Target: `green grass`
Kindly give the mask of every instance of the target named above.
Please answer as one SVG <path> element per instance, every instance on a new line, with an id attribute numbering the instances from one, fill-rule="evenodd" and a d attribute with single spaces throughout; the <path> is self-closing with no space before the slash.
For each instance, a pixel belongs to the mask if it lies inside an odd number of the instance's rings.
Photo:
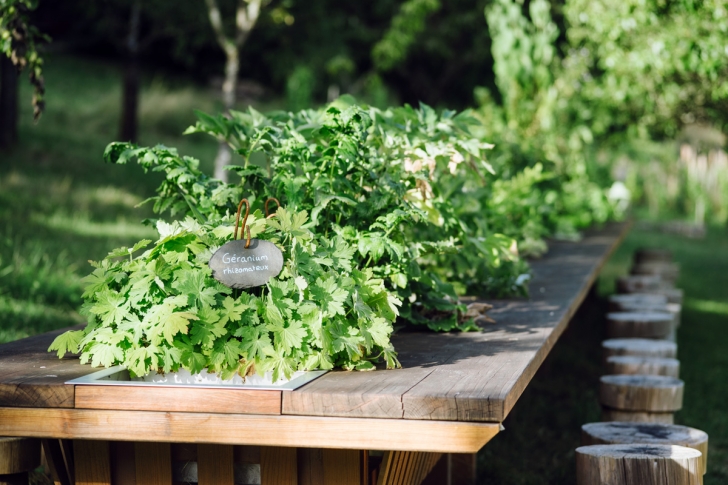
<path id="1" fill-rule="evenodd" d="M 77 311 L 82 291 L 81 278 L 92 270 L 87 261 L 100 259 L 113 248 L 157 235 L 151 228 L 140 225 L 141 220 L 152 215 L 149 207 L 136 208 L 137 204 L 152 195 L 161 179 L 158 174 L 145 174 L 137 165 L 117 166 L 105 164 L 101 157 L 108 142 L 116 140 L 120 109 L 122 72 L 119 65 L 68 57 L 50 57 L 46 62 L 47 108 L 39 123 L 32 124 L 29 88 L 23 79 L 21 86 L 21 120 L 18 145 L 10 151 L 0 153 L 0 322 L 0 343 L 81 322 Z M 203 169 L 210 171 L 217 147 L 214 139 L 200 135 L 184 137 L 181 132 L 196 120 L 192 109 L 217 110 L 216 95 L 209 90 L 178 80 L 172 88 L 158 78 L 145 80 L 141 93 L 140 112 L 140 144 L 154 145 L 158 143 L 178 147 L 181 152 L 201 159 Z"/>
<path id="2" fill-rule="evenodd" d="M 706 485 L 728 484 L 728 414 L 724 409 L 728 396 L 728 272 L 728 229 L 711 229 L 705 240 L 693 240 L 637 229 L 633 230 L 602 271 L 596 292 L 587 299 L 505 422 L 505 430 L 479 452 L 479 484 L 540 485 L 547 484 L 570 485 L 575 483 L 575 465 L 574 450 L 579 444 L 579 431 L 582 424 L 600 420 L 600 410 L 597 400 L 597 382 L 602 373 L 600 341 L 604 339 L 604 315 L 607 309 L 604 296 L 612 292 L 615 277 L 628 272 L 632 253 L 639 246 L 665 247 L 673 251 L 675 260 L 681 264 L 681 277 L 676 286 L 684 289 L 686 297 L 678 337 L 679 358 L 681 362 L 681 377 L 686 383 L 683 409 L 675 415 L 675 422 L 705 430 L 709 435 L 709 466 L 705 481 Z"/>

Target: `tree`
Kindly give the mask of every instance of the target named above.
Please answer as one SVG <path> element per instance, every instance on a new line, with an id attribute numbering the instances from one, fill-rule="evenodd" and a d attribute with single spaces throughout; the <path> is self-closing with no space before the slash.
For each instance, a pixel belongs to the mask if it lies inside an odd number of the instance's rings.
<path id="1" fill-rule="evenodd" d="M 248 38 L 259 17 L 263 0 L 238 0 L 235 15 L 235 30 L 233 36 L 228 36 L 223 21 L 223 17 L 220 9 L 217 0 L 205 0 L 208 10 L 208 16 L 218 43 L 226 55 L 224 82 L 222 86 L 222 95 L 224 111 L 228 112 L 234 108 L 239 70 L 240 70 L 240 50 Z M 218 153 L 215 160 L 215 166 L 214 177 L 227 182 L 227 172 L 223 169 L 231 161 L 231 149 L 225 141 L 221 140 L 219 144 Z"/>
<path id="2" fill-rule="evenodd" d="M 29 71 L 29 79 L 34 88 L 34 92 L 32 100 L 35 121 L 39 120 L 44 108 L 44 102 L 43 98 L 45 90 L 42 72 L 43 61 L 37 50 L 37 42 L 48 40 L 47 37 L 39 33 L 37 29 L 30 24 L 28 19 L 29 13 L 38 5 L 32 0 L 0 0 L 0 7 L 0 68 L 2 75 L 0 89 L 0 146 L 8 146 L 13 144 L 17 137 L 18 112 L 17 97 L 18 99 L 17 74 L 27 67 Z"/>

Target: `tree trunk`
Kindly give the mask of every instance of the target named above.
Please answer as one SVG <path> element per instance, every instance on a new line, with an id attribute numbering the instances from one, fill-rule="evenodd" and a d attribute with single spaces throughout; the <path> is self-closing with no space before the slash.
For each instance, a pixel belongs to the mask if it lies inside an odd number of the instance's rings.
<path id="1" fill-rule="evenodd" d="M 129 26 L 129 31 L 126 44 L 127 52 L 123 82 L 122 101 L 122 115 L 121 115 L 119 136 L 122 141 L 137 141 L 138 131 L 138 120 L 139 86 L 140 82 L 139 77 L 139 38 L 141 7 L 139 0 L 132 4 Z"/>
<path id="2" fill-rule="evenodd" d="M 235 47 L 229 46 L 226 50 L 226 55 L 225 76 L 222 88 L 222 92 L 224 112 L 227 113 L 234 108 L 236 98 L 237 82 L 239 70 L 239 50 Z M 219 141 L 218 152 L 215 161 L 214 177 L 226 183 L 228 179 L 225 167 L 230 163 L 232 156 L 231 148 L 226 141 Z"/>
<path id="3" fill-rule="evenodd" d="M 18 111 L 18 72 L 11 60 L 4 55 L 0 53 L 0 148 L 7 148 L 15 144 L 17 140 L 19 112 Z"/>

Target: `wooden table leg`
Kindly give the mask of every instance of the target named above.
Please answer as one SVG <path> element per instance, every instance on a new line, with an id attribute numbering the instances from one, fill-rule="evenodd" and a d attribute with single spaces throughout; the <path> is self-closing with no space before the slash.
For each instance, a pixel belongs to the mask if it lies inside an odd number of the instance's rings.
<path id="1" fill-rule="evenodd" d="M 296 448 L 273 447 L 261 447 L 261 485 L 298 485 L 297 454 Z"/>
<path id="2" fill-rule="evenodd" d="M 391 451 L 385 453 L 378 477 L 377 485 L 421 485 L 425 479 L 441 458 L 442 454 L 438 453 L 415 452 L 401 451 Z"/>
<path id="3" fill-rule="evenodd" d="M 74 475 L 70 474 L 64 459 L 61 447 L 60 440 L 54 439 L 42 439 L 42 445 L 45 458 L 48 465 L 51 476 L 55 484 L 62 485 L 71 485 L 71 481 Z"/>
<path id="4" fill-rule="evenodd" d="M 169 443 L 147 443 L 137 442 L 135 445 L 135 455 L 136 485 L 172 485 L 172 478 L 171 449 Z"/>
<path id="5" fill-rule="evenodd" d="M 73 440 L 73 450 L 75 473 L 75 485 L 99 485 L 111 483 L 109 445 L 107 441 L 82 440 Z"/>
<path id="6" fill-rule="evenodd" d="M 198 481 L 198 485 L 234 485 L 234 476 L 233 445 L 228 445 L 198 444 L 198 455 L 197 459 Z"/>
<path id="7" fill-rule="evenodd" d="M 477 478 L 477 454 L 452 453 L 450 456 L 450 475 L 451 485 L 475 485 Z"/>

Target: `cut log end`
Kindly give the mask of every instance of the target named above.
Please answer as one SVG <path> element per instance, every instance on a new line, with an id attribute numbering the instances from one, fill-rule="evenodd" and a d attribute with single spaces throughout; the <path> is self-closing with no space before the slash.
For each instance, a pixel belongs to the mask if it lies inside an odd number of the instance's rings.
<path id="1" fill-rule="evenodd" d="M 631 485 L 645 483 L 659 483 L 665 485 L 698 485 L 702 484 L 701 452 L 691 448 L 672 445 L 645 444 L 601 445 L 584 446 L 576 449 L 577 485 L 607 484 L 614 485 Z"/>
<path id="2" fill-rule="evenodd" d="M 708 435 L 703 431 L 691 427 L 670 424 L 631 422 L 602 422 L 582 425 L 581 442 L 582 446 L 605 444 L 664 444 L 684 446 L 698 450 L 702 453 L 702 463 L 703 475 L 706 471 L 708 448 Z"/>
<path id="3" fill-rule="evenodd" d="M 613 375 L 659 375 L 677 378 L 679 377 L 680 363 L 677 359 L 670 358 L 637 356 L 625 355 L 617 355 L 606 358 L 607 373 Z"/>
<path id="4" fill-rule="evenodd" d="M 665 340 L 632 338 L 624 339 L 609 339 L 602 342 L 602 346 L 605 359 L 614 355 L 629 355 L 651 357 L 675 358 L 677 354 L 677 345 L 673 342 Z"/>
<path id="5" fill-rule="evenodd" d="M 607 314 L 607 335 L 611 338 L 644 338 L 665 339 L 670 336 L 675 326 L 675 320 L 672 314 L 665 312 L 613 312 Z"/>
<path id="6" fill-rule="evenodd" d="M 674 412 L 682 408 L 684 384 L 682 380 L 667 376 L 653 375 L 608 375 L 600 377 L 600 385 L 599 394 L 601 404 L 610 408 L 625 411 L 668 412 Z"/>

